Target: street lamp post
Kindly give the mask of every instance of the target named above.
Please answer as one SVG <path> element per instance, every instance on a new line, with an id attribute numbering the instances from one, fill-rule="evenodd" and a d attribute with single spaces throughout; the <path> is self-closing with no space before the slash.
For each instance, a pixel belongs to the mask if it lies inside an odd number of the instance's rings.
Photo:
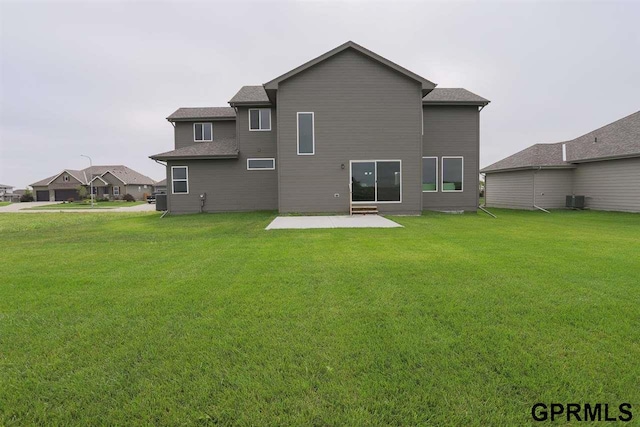
<path id="1" fill-rule="evenodd" d="M 91 205 L 92 209 L 94 206 L 94 201 L 93 184 L 93 180 L 90 173 L 90 189 Z M 92 158 L 86 155 L 79 155 L 88 159 L 89 159 L 90 164 L 90 168 L 92 168 Z"/>

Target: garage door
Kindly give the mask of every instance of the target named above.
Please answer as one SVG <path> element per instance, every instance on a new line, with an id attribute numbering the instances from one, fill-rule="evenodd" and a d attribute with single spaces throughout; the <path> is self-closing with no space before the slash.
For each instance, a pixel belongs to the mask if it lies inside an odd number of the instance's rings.
<path id="1" fill-rule="evenodd" d="M 80 200 L 77 190 L 73 189 L 70 190 L 55 190 L 55 200 L 58 201 L 65 201 L 71 198 L 75 200 Z"/>
<path id="2" fill-rule="evenodd" d="M 49 191 L 47 190 L 43 190 L 39 191 L 36 191 L 36 201 L 49 201 Z"/>

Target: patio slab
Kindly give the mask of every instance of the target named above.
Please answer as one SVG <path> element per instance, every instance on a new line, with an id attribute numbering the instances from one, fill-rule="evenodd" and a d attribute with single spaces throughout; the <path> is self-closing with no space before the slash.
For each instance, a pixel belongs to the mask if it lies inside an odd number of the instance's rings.
<path id="1" fill-rule="evenodd" d="M 279 229 L 312 229 L 335 228 L 389 228 L 402 227 L 400 224 L 378 215 L 356 215 L 352 216 L 281 216 L 274 219 L 266 228 L 266 230 Z"/>

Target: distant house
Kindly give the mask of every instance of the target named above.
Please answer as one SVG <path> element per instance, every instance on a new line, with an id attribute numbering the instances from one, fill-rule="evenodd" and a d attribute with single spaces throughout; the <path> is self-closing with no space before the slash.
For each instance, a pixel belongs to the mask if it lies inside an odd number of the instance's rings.
<path id="1" fill-rule="evenodd" d="M 130 194 L 138 200 L 142 200 L 145 194 L 152 194 L 156 182 L 152 179 L 123 165 L 111 165 L 107 166 L 94 166 L 81 170 L 66 169 L 57 174 L 39 181 L 32 184 L 35 201 L 65 201 L 69 199 L 79 200 L 78 187 L 83 185 L 88 190 L 92 187 L 96 198 L 118 199 L 126 194 Z"/>
<path id="2" fill-rule="evenodd" d="M 274 210 L 284 213 L 375 213 L 418 214 L 425 210 L 457 210 L 476 211 L 478 204 L 479 136 L 480 110 L 488 104 L 488 100 L 462 88 L 435 88 L 436 84 L 353 42 L 348 42 L 262 85 L 242 87 L 229 102 L 230 107 L 180 108 L 167 118 L 174 128 L 175 150 L 150 156 L 154 160 L 167 162 L 166 176 L 171 185 L 167 195 L 168 212 L 175 213 Z"/>
<path id="3" fill-rule="evenodd" d="M 166 178 L 159 181 L 157 182 L 155 186 L 155 191 L 161 193 L 166 193 L 167 189 L 166 185 L 167 181 Z"/>
<path id="4" fill-rule="evenodd" d="M 8 185 L 0 184 L 0 201 L 12 201 L 13 187 Z"/>
<path id="5" fill-rule="evenodd" d="M 486 206 L 522 209 L 548 208 L 565 208 L 567 195 L 584 196 L 585 207 L 597 210 L 640 212 L 640 111 L 570 141 L 535 145 L 497 162 L 481 170 L 486 176 Z"/>

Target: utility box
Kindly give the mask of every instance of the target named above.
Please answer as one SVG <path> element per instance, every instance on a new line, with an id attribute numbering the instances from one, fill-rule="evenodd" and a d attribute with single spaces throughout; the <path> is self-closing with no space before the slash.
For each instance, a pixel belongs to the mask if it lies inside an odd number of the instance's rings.
<path id="1" fill-rule="evenodd" d="M 567 195 L 566 198 L 566 206 L 567 208 L 578 209 L 584 209 L 585 203 L 585 196 Z"/>
<path id="2" fill-rule="evenodd" d="M 167 195 L 165 194 L 157 194 L 156 197 L 156 211 L 166 211 L 167 209 Z"/>

